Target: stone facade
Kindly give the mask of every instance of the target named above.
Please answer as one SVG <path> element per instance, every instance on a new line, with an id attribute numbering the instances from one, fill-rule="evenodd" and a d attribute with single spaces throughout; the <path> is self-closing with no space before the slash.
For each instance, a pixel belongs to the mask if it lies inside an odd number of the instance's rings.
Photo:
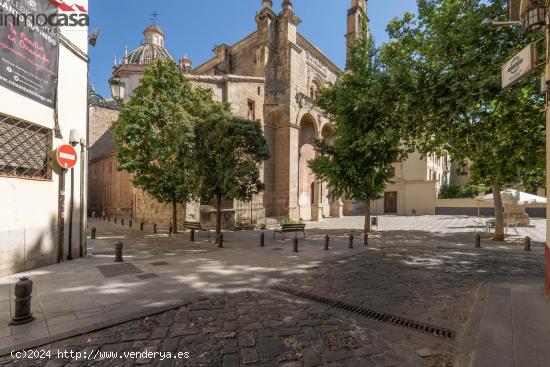
<path id="1" fill-rule="evenodd" d="M 330 200 L 328 186 L 316 178 L 308 166 L 308 161 L 315 158 L 314 139 L 332 139 L 333 131 L 331 123 L 313 103 L 319 87 L 335 83 L 341 70 L 316 47 L 297 31 L 301 20 L 293 11 L 291 1 L 284 1 L 282 12 L 275 13 L 271 1 L 263 0 L 261 9 L 256 15 L 257 29 L 234 45 L 221 44 L 214 47 L 214 57 L 195 68 L 191 68 L 191 61 L 186 57 L 180 59 L 178 65 L 193 83 L 211 89 L 216 99 L 230 104 L 234 113 L 252 120 L 261 121 L 272 157 L 264 165 L 262 174 L 266 188 L 265 192 L 255 197 L 251 203 L 233 202 L 223 206 L 227 226 L 250 223 L 261 224 L 268 217 L 317 220 L 330 216 L 340 217 L 343 213 L 343 203 L 339 200 Z M 115 170 L 114 156 L 101 151 L 102 158 L 92 162 L 90 169 L 90 205 L 102 210 L 118 212 L 149 222 L 169 221 L 171 207 L 159 204 L 132 188 L 127 177 Z M 145 30 L 143 44 L 129 54 L 126 50 L 123 64 L 115 65 L 113 75 L 125 81 L 125 99 L 131 98 L 145 70 L 153 60 L 171 58 L 168 52 L 164 52 L 164 35 L 158 26 L 152 25 Z M 366 19 L 366 0 L 352 0 L 348 18 L 347 43 L 359 34 L 362 19 Z M 208 220 L 214 208 L 196 207 L 187 211 L 188 219 Z M 93 110 L 91 124 L 103 124 L 103 113 Z M 121 197 L 115 200 L 112 196 L 117 189 Z"/>

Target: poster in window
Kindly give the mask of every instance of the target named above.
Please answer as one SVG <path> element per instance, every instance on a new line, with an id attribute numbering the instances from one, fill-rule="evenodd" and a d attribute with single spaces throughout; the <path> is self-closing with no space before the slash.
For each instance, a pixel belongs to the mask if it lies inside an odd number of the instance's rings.
<path id="1" fill-rule="evenodd" d="M 57 26 L 52 26 L 52 19 L 55 20 L 58 9 L 50 4 L 50 0 L 0 0 L 0 86 L 27 97 L 49 107 L 54 107 L 58 72 L 59 43 Z"/>

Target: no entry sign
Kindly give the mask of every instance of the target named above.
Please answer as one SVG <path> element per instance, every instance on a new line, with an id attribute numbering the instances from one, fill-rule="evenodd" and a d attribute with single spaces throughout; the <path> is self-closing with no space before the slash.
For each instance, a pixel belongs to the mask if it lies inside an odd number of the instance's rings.
<path id="1" fill-rule="evenodd" d="M 66 169 L 70 169 L 74 167 L 77 161 L 77 153 L 75 149 L 70 145 L 65 144 L 58 147 L 56 154 L 57 161 L 60 166 Z"/>

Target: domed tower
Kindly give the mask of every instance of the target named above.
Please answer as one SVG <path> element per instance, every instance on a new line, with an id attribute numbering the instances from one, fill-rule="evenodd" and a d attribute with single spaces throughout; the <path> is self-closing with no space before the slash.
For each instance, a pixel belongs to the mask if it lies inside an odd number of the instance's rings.
<path id="1" fill-rule="evenodd" d="M 160 27 L 155 24 L 151 24 L 143 31 L 144 39 L 141 45 L 129 53 L 126 48 L 124 56 L 124 60 L 121 64 L 117 64 L 116 57 L 114 66 L 113 77 L 121 79 L 124 83 L 125 87 L 125 92 L 124 99 L 129 99 L 133 95 L 133 91 L 137 86 L 147 67 L 157 60 L 174 60 L 165 47 L 165 37 Z"/>
<path id="2" fill-rule="evenodd" d="M 129 64 L 149 65 L 156 60 L 174 60 L 164 46 L 164 35 L 161 29 L 156 25 L 154 24 L 147 27 L 144 31 L 144 40 L 142 44 L 128 55 L 127 62 Z"/>

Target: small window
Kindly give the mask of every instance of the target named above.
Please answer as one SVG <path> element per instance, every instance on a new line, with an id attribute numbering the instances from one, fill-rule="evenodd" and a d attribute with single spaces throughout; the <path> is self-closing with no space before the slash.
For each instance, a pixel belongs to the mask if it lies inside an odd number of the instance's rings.
<path id="1" fill-rule="evenodd" d="M 259 96 L 261 95 L 261 87 L 258 87 L 257 90 L 258 97 Z"/>
<path id="2" fill-rule="evenodd" d="M 255 115 L 255 102 L 252 100 L 248 100 L 248 106 L 247 115 L 247 119 L 250 121 L 254 121 L 256 120 Z"/>
<path id="3" fill-rule="evenodd" d="M 396 173 L 396 171 L 395 167 L 391 167 L 390 169 L 390 173 L 391 177 L 395 177 Z"/>
<path id="4" fill-rule="evenodd" d="M 52 148 L 53 133 L 51 129 L 38 125 L 4 115 L 0 114 L 0 175 L 25 178 L 49 180 L 52 176 L 49 164 L 49 154 Z"/>

